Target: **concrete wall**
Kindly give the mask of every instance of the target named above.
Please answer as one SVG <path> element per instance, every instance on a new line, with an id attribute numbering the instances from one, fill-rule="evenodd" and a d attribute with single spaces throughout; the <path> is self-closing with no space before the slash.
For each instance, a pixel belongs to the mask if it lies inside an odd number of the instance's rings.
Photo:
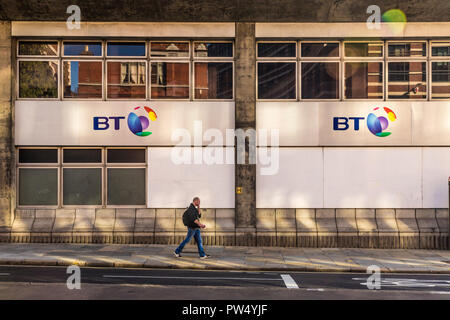
<path id="1" fill-rule="evenodd" d="M 14 199 L 15 195 L 14 188 L 14 149 L 12 139 L 13 116 L 11 98 L 11 85 L 12 81 L 11 62 L 11 24 L 8 22 L 0 22 L 0 238 L 2 238 L 3 232 L 8 232 L 11 225 L 14 206 Z"/>

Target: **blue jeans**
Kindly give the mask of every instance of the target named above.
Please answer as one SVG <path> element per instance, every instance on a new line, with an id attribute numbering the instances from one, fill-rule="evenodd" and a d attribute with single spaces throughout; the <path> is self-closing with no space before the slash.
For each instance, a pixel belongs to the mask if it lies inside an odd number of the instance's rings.
<path id="1" fill-rule="evenodd" d="M 192 237 L 194 237 L 198 247 L 198 251 L 200 256 L 201 257 L 205 256 L 204 247 L 203 249 L 200 229 L 194 229 L 188 228 L 188 230 L 187 235 L 185 239 L 178 247 L 175 251 L 175 253 L 180 254 L 182 251 L 185 245 L 188 244 Z"/>

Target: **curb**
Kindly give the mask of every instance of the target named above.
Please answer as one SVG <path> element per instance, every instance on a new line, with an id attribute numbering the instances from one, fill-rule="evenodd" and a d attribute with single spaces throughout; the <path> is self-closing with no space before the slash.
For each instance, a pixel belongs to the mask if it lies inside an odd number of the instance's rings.
<path id="1" fill-rule="evenodd" d="M 0 259 L 0 266 L 65 266 L 76 265 L 81 267 L 114 268 L 149 269 L 178 269 L 195 270 L 218 271 L 265 271 L 288 272 L 300 272 L 345 273 L 366 273 L 366 268 L 314 268 L 310 267 L 288 268 L 260 267 L 254 267 L 256 266 L 233 268 L 227 267 L 200 265 L 192 265 L 185 267 L 174 265 L 170 265 L 162 266 L 161 264 L 133 263 L 97 261 L 90 262 L 82 261 L 44 260 L 34 259 L 4 260 Z M 450 271 L 438 270 L 422 270 L 392 269 L 381 268 L 381 273 L 416 274 L 450 274 Z"/>

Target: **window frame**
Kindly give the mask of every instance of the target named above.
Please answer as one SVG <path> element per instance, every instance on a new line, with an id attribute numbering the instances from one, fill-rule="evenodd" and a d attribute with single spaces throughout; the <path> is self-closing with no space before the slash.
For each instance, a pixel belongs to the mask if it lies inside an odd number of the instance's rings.
<path id="1" fill-rule="evenodd" d="M 277 41 L 275 40 L 264 40 L 258 41 L 257 39 L 256 44 L 256 58 L 257 62 L 259 60 L 263 61 L 268 60 L 283 60 L 281 61 L 288 60 L 297 60 L 300 56 L 299 47 L 299 41 L 291 40 L 282 41 L 284 40 Z M 259 55 L 259 51 L 258 44 L 260 43 L 278 43 L 282 44 L 293 43 L 295 44 L 295 54 L 297 54 L 293 57 L 260 57 Z"/>
<path id="2" fill-rule="evenodd" d="M 103 208 L 104 206 L 105 195 L 104 180 L 105 180 L 104 173 L 105 169 L 102 162 L 96 166 L 91 163 L 86 163 L 86 165 L 66 165 L 62 164 L 60 171 L 60 179 L 61 181 L 60 186 L 60 200 L 61 208 L 98 208 Z M 64 169 L 101 169 L 101 204 L 97 205 L 76 205 L 64 204 Z"/>
<path id="3" fill-rule="evenodd" d="M 336 61 L 340 60 L 343 56 L 342 48 L 343 46 L 342 41 L 336 40 L 326 40 L 328 39 L 320 40 L 312 40 L 302 39 L 297 42 L 299 42 L 298 49 L 298 53 L 297 55 L 300 61 L 319 60 L 323 60 L 327 61 L 328 60 L 332 61 Z M 338 45 L 338 49 L 339 55 L 336 57 L 303 57 L 301 53 L 301 48 L 303 43 L 337 43 Z"/>
<path id="4" fill-rule="evenodd" d="M 343 71 L 341 65 L 343 64 L 339 61 L 328 61 L 314 60 L 316 61 L 311 60 L 308 60 L 304 61 L 300 61 L 299 68 L 298 72 L 300 76 L 299 90 L 300 94 L 299 100 L 305 102 L 325 102 L 342 101 L 342 90 L 343 84 L 341 80 Z M 303 63 L 337 63 L 338 67 L 338 73 L 339 77 L 338 82 L 338 87 L 337 91 L 338 97 L 336 98 L 329 99 L 319 98 L 315 98 L 311 99 L 305 98 L 302 97 L 302 79 L 301 75 L 302 67 Z"/>
<path id="5" fill-rule="evenodd" d="M 187 40 L 168 40 L 164 39 L 160 40 L 154 39 L 150 39 L 148 42 L 148 58 L 151 62 L 154 60 L 166 60 L 164 59 L 173 60 L 190 60 L 192 54 L 191 41 Z M 156 56 L 152 56 L 152 52 L 151 47 L 152 43 L 187 43 L 188 45 L 188 55 L 184 57 L 174 57 Z"/>
<path id="6" fill-rule="evenodd" d="M 23 147 L 19 146 L 21 147 L 16 147 L 16 162 L 15 160 L 16 167 L 24 167 L 22 166 L 29 167 L 48 167 L 57 166 L 61 164 L 61 152 L 59 147 Z M 57 162 L 55 163 L 25 163 L 19 162 L 19 153 L 20 149 L 32 149 L 37 150 L 56 149 L 57 151 Z"/>
<path id="7" fill-rule="evenodd" d="M 117 166 L 106 166 L 105 171 L 105 178 L 104 182 L 105 182 L 104 188 L 105 194 L 105 200 L 104 204 L 106 208 L 148 208 L 149 200 L 148 174 L 148 167 L 147 163 L 143 164 L 140 166 L 136 162 L 135 166 L 124 166 L 120 163 L 118 163 Z M 144 193 L 145 191 L 145 200 L 143 205 L 139 205 L 135 204 L 131 205 L 118 205 L 108 204 L 108 169 L 144 169 L 144 175 L 145 183 L 144 181 L 145 188 Z M 146 153 L 146 159 L 147 157 L 147 151 Z"/>
<path id="8" fill-rule="evenodd" d="M 141 40 L 135 40 L 129 39 L 131 40 L 122 39 L 116 40 L 112 39 L 108 39 L 105 41 L 105 49 L 104 58 L 107 59 L 116 59 L 121 60 L 125 59 L 148 60 L 149 56 L 149 51 L 148 44 L 149 46 L 149 41 L 145 39 Z M 145 55 L 143 56 L 113 56 L 108 54 L 108 44 L 111 43 L 139 43 L 144 44 L 145 51 Z"/>
<path id="9" fill-rule="evenodd" d="M 219 40 L 216 39 L 212 40 L 195 40 L 191 41 L 191 46 L 192 48 L 190 57 L 194 60 L 211 60 L 209 59 L 216 60 L 234 60 L 235 58 L 235 48 L 234 41 L 232 40 Z M 195 54 L 195 44 L 197 43 L 231 43 L 232 47 L 232 56 L 230 57 L 197 57 Z"/>
<path id="10" fill-rule="evenodd" d="M 429 79 L 429 100 L 432 101 L 443 101 L 450 100 L 450 92 L 448 93 L 448 97 L 442 98 L 437 98 L 433 92 L 433 73 L 432 64 L 441 62 L 448 63 L 449 67 L 450 65 L 450 56 L 447 56 L 447 59 L 437 59 L 435 60 L 431 59 L 428 63 L 428 69 L 430 70 Z M 448 86 L 450 87 L 450 80 Z"/>
<path id="11" fill-rule="evenodd" d="M 355 60 L 372 60 L 385 61 L 385 58 L 387 58 L 387 46 L 386 41 L 380 40 L 379 41 L 375 40 L 345 40 L 347 41 L 342 41 L 342 56 L 344 60 L 344 61 Z M 382 52 L 381 56 L 377 57 L 356 57 L 346 56 L 345 51 L 345 45 L 348 43 L 361 43 L 376 44 L 380 44 L 382 47 Z"/>
<path id="12" fill-rule="evenodd" d="M 386 44 L 385 45 L 386 47 L 385 52 L 386 60 L 426 60 L 429 56 L 429 45 L 428 40 L 421 40 L 411 39 L 401 40 L 398 39 L 394 40 L 386 40 Z M 424 43 L 426 47 L 425 48 L 425 56 L 403 56 L 397 57 L 393 56 L 389 56 L 389 46 L 390 44 L 394 44 L 396 43 Z"/>
<path id="13" fill-rule="evenodd" d="M 430 80 L 429 75 L 428 61 L 425 59 L 410 60 L 406 59 L 396 59 L 393 61 L 386 60 L 385 67 L 386 78 L 385 85 L 385 100 L 388 101 L 409 101 L 411 102 L 416 101 L 418 102 L 429 101 Z M 418 62 L 425 63 L 425 76 L 426 78 L 425 83 L 426 87 L 425 96 L 424 98 L 416 99 L 389 98 L 389 63 L 410 63 L 413 62 Z"/>
<path id="14" fill-rule="evenodd" d="M 342 63 L 342 72 L 343 76 L 342 83 L 342 101 L 384 101 L 385 99 L 385 79 L 386 81 L 385 74 L 385 61 L 380 59 L 378 60 L 344 60 Z M 347 98 L 345 94 L 346 86 L 345 79 L 346 81 L 346 73 L 345 75 L 346 70 L 345 67 L 347 63 L 381 63 L 381 67 L 382 75 L 381 86 L 382 90 L 380 98 Z"/>

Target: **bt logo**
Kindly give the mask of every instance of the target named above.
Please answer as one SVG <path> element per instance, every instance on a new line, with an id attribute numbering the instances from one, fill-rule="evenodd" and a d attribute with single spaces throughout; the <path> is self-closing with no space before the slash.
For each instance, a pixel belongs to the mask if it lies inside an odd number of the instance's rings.
<path id="1" fill-rule="evenodd" d="M 130 112 L 127 119 L 128 129 L 135 135 L 143 137 L 148 136 L 153 133 L 149 131 L 143 131 L 149 127 L 150 121 L 154 121 L 158 118 L 154 110 L 146 106 L 142 107 L 139 106 L 134 108 L 134 112 Z M 98 116 L 93 118 L 93 130 L 106 130 L 110 128 L 110 122 L 114 123 L 113 124 L 114 130 L 120 130 L 121 124 L 121 120 L 125 119 L 125 116 L 102 117 Z"/>
<path id="2" fill-rule="evenodd" d="M 389 108 L 385 107 L 381 108 L 377 107 L 367 116 L 367 126 L 370 132 L 374 135 L 380 137 L 385 137 L 389 136 L 392 132 L 385 132 L 389 125 L 389 121 L 392 122 L 396 120 L 397 118 L 396 114 Z M 364 117 L 333 117 L 333 130 L 337 131 L 340 130 L 347 130 L 350 126 L 349 122 L 353 122 L 353 127 L 355 131 L 359 131 L 360 125 L 360 120 L 364 120 Z M 387 114 L 387 118 L 381 115 L 377 116 L 376 114 L 382 113 L 383 110 Z"/>

